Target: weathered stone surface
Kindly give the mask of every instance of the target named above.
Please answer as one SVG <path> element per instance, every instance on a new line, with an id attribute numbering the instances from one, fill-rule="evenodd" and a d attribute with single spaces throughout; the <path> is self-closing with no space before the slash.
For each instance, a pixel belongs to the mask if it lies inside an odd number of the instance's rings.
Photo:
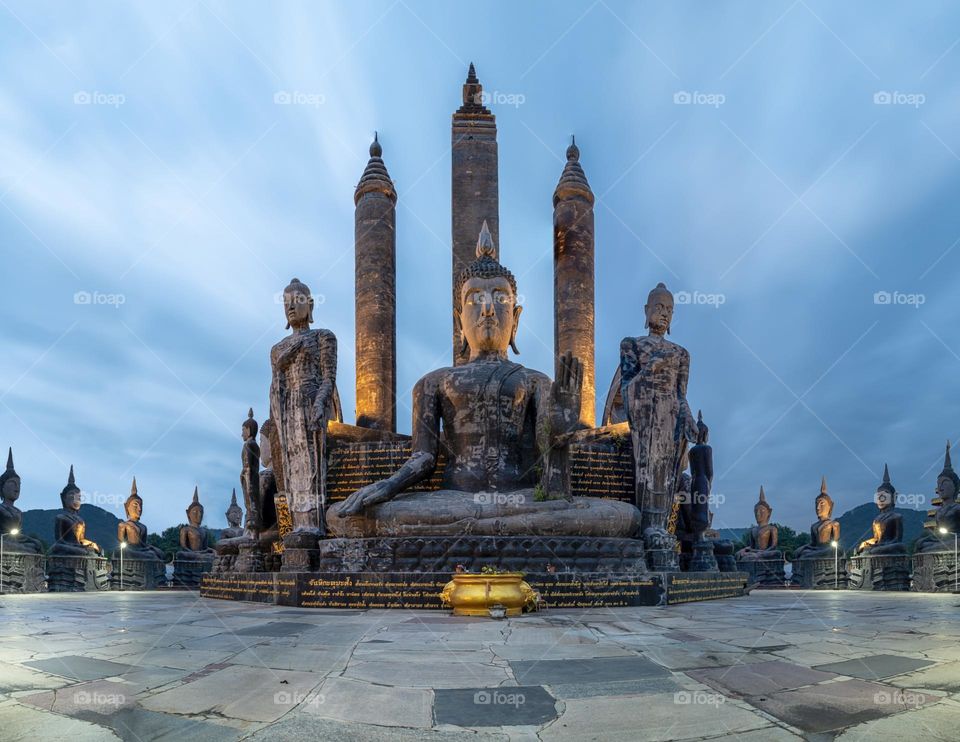
<path id="1" fill-rule="evenodd" d="M 865 554 L 858 556 L 854 556 L 849 559 L 847 564 L 848 588 L 856 590 L 901 591 L 909 591 L 911 583 L 911 558 L 905 554 L 899 555 L 879 555 Z"/>
<path id="2" fill-rule="evenodd" d="M 813 669 L 818 671 L 827 672 L 870 680 L 878 680 L 909 672 L 932 665 L 930 661 L 892 655 L 873 655 L 845 661 L 817 666 Z"/>
<path id="3" fill-rule="evenodd" d="M 956 555 L 952 552 L 941 552 L 930 551 L 914 554 L 912 558 L 912 587 L 914 591 L 929 592 L 956 592 L 960 583 L 960 567 Z"/>
<path id="4" fill-rule="evenodd" d="M 828 558 L 813 558 L 793 559 L 792 564 L 791 584 L 808 589 L 845 589 L 847 585 L 846 558 L 835 558 L 832 553 Z M 829 551 L 835 552 L 832 546 Z"/>
<path id="5" fill-rule="evenodd" d="M 837 677 L 834 673 L 775 660 L 770 662 L 760 662 L 734 666 L 727 668 L 714 668 L 691 670 L 686 673 L 693 678 L 721 691 L 741 697 L 763 695 L 820 683 Z"/>
<path id="6" fill-rule="evenodd" d="M 433 691 L 421 689 L 388 687 L 389 679 L 379 680 L 375 684 L 339 677 L 327 678 L 311 699 L 301 709 L 309 714 L 344 722 L 360 723 L 376 721 L 380 726 L 428 729 L 433 726 L 432 710 L 433 702 Z M 375 715 L 371 715 L 371 709 L 376 709 Z"/>
<path id="7" fill-rule="evenodd" d="M 109 589 L 110 566 L 108 561 L 105 557 L 97 556 L 70 556 L 51 553 L 46 560 L 48 588 L 50 592 L 74 592 L 97 591 Z"/>
<path id="8" fill-rule="evenodd" d="M 22 664 L 45 672 L 76 680 L 86 681 L 122 675 L 132 669 L 131 665 L 86 657 L 78 655 L 68 655 L 49 659 L 35 660 L 26 662 Z"/>
<path id="9" fill-rule="evenodd" d="M 434 713 L 438 724 L 448 724 L 463 727 L 538 726 L 558 718 L 555 698 L 542 687 L 526 685 L 502 687 L 473 687 L 461 689 L 438 689 L 435 693 Z"/>
<path id="10" fill-rule="evenodd" d="M 46 560 L 42 554 L 26 553 L 7 553 L 6 548 L 6 538 L 4 553 L 0 562 L 0 570 L 3 574 L 2 585 L 2 593 L 29 593 L 46 591 Z"/>

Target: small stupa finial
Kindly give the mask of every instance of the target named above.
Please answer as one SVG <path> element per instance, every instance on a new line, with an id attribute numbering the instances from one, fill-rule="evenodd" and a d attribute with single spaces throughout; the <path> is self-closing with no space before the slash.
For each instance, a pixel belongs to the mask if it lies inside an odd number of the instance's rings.
<path id="1" fill-rule="evenodd" d="M 488 257 L 495 260 L 496 250 L 492 235 L 489 229 L 488 222 L 484 219 L 478 238 L 476 252 L 477 258 Z"/>
<path id="2" fill-rule="evenodd" d="M 580 151 L 576 144 L 574 135 L 571 135 L 571 142 L 566 151 L 566 157 L 569 162 L 579 162 Z"/>
<path id="3" fill-rule="evenodd" d="M 468 72 L 466 80 L 466 84 L 475 84 L 479 83 L 479 81 L 476 72 L 474 63 L 471 61 L 469 64 Z"/>
<path id="4" fill-rule="evenodd" d="M 231 506 L 238 506 L 236 492 L 235 488 L 233 488 L 231 498 Z"/>
<path id="5" fill-rule="evenodd" d="M 10 472 L 14 471 L 14 465 L 12 453 L 12 447 L 8 447 L 8 456 L 6 464 L 6 471 Z"/>
<path id="6" fill-rule="evenodd" d="M 137 484 L 135 476 L 134 476 L 132 480 L 131 491 L 131 495 L 137 495 L 138 493 Z"/>
<path id="7" fill-rule="evenodd" d="M 75 486 L 75 478 L 73 465 L 71 463 L 70 467 L 67 484 Z"/>
<path id="8" fill-rule="evenodd" d="M 378 158 L 382 157 L 382 147 L 378 140 L 378 132 L 375 131 L 374 139 L 370 146 L 369 151 L 370 156 Z"/>
<path id="9" fill-rule="evenodd" d="M 821 494 L 826 494 L 828 493 L 826 480 L 825 475 L 822 475 L 821 484 L 820 490 Z"/>

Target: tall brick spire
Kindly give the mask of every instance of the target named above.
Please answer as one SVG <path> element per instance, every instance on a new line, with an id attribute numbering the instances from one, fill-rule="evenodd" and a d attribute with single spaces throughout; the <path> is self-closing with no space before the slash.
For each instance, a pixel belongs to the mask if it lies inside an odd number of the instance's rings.
<path id="1" fill-rule="evenodd" d="M 355 308 L 356 330 L 356 422 L 358 426 L 396 432 L 396 238 L 395 233 L 397 193 L 381 157 L 382 149 L 376 134 L 370 148 L 370 158 L 355 191 Z"/>
<path id="2" fill-rule="evenodd" d="M 572 137 L 566 153 L 567 161 L 553 196 L 554 214 L 554 269 L 555 357 L 558 363 L 563 354 L 570 352 L 579 359 L 583 370 L 583 386 L 581 396 L 580 424 L 588 429 L 596 426 L 595 358 L 594 205 L 594 196 L 579 161 L 580 152 Z"/>
<path id="3" fill-rule="evenodd" d="M 499 246 L 498 157 L 495 117 L 484 105 L 483 89 L 471 62 L 463 89 L 462 106 L 452 115 L 452 287 L 461 270 L 474 260 L 477 235 L 486 220 L 495 245 Z M 459 365 L 466 361 L 467 355 L 457 352 L 463 343 L 454 327 L 452 344 L 454 364 Z M 452 305 L 456 304 L 455 296 Z"/>

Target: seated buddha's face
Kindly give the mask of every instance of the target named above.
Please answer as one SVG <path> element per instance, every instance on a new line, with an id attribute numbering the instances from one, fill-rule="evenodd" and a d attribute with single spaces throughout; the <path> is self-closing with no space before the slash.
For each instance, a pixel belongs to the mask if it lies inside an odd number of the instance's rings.
<path id="1" fill-rule="evenodd" d="M 12 476 L 4 483 L 2 493 L 2 499 L 11 502 L 16 501 L 20 495 L 20 477 Z"/>
<path id="2" fill-rule="evenodd" d="M 819 520 L 826 520 L 830 518 L 832 513 L 832 504 L 825 498 L 821 497 L 816 500 L 816 513 Z"/>
<path id="3" fill-rule="evenodd" d="M 754 512 L 757 525 L 764 526 L 768 524 L 772 514 L 772 510 L 767 506 L 756 505 Z"/>
<path id="4" fill-rule="evenodd" d="M 875 497 L 875 503 L 880 510 L 885 510 L 893 506 L 894 502 L 894 498 L 892 494 L 885 490 L 877 490 Z"/>
<path id="5" fill-rule="evenodd" d="M 62 496 L 62 503 L 64 508 L 70 510 L 79 511 L 82 501 L 81 492 L 73 490 Z"/>
<path id="6" fill-rule="evenodd" d="M 134 521 L 139 521 L 142 514 L 142 504 L 137 500 L 131 500 L 126 506 L 126 514 L 128 519 Z"/>
<path id="7" fill-rule="evenodd" d="M 187 511 L 188 520 L 191 525 L 197 527 L 202 523 L 203 512 L 202 508 L 198 506 L 191 506 Z"/>
<path id="8" fill-rule="evenodd" d="M 938 480 L 936 494 L 945 502 L 954 502 L 956 495 L 956 489 L 953 480 L 948 477 L 940 477 Z"/>
<path id="9" fill-rule="evenodd" d="M 508 280 L 500 276 L 491 278 L 470 278 L 464 284 L 461 290 L 461 309 L 460 316 L 461 330 L 471 350 L 475 352 L 491 351 L 505 353 L 517 326 L 521 309 L 516 302 L 516 297 Z"/>

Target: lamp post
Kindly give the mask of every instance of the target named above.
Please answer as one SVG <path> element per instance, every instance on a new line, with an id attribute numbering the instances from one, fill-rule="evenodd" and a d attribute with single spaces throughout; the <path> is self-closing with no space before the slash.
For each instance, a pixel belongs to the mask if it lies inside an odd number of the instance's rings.
<path id="1" fill-rule="evenodd" d="M 124 551 L 127 546 L 127 542 L 123 541 L 120 544 L 120 591 L 123 591 L 123 576 L 124 572 L 123 565 L 123 557 Z"/>
<path id="2" fill-rule="evenodd" d="M 3 592 L 3 540 L 4 534 L 0 531 L 0 594 L 4 593 Z M 14 536 L 19 533 L 19 529 L 14 528 L 9 531 L 8 535 Z"/>
<path id="3" fill-rule="evenodd" d="M 831 545 L 834 549 L 835 555 L 835 590 L 838 589 L 838 550 L 839 544 L 837 540 L 831 541 Z"/>
<path id="4" fill-rule="evenodd" d="M 958 534 L 954 531 L 954 575 L 955 579 L 954 592 L 958 592 Z M 948 529 L 941 526 L 939 529 L 940 534 L 945 535 L 949 533 Z"/>

